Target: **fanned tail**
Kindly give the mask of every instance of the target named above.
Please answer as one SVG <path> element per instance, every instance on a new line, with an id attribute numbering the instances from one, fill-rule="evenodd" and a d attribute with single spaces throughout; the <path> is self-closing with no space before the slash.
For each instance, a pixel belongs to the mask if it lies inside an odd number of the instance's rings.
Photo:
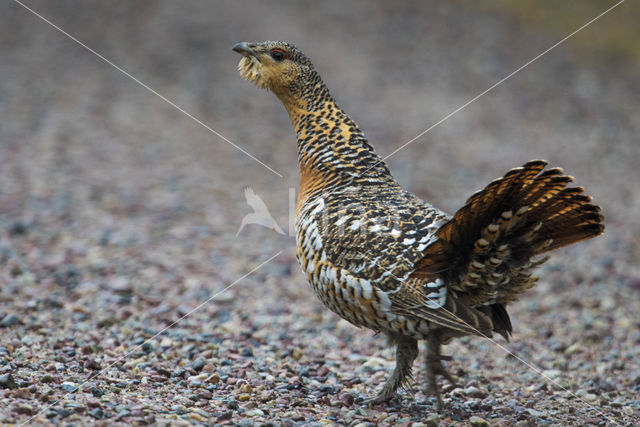
<path id="1" fill-rule="evenodd" d="M 526 289 L 534 285 L 537 278 L 532 277 L 532 269 L 546 260 L 545 252 L 600 235 L 604 228 L 600 207 L 594 205 L 581 187 L 566 187 L 574 178 L 564 174 L 561 168 L 544 169 L 547 163 L 542 160 L 533 160 L 521 167 L 510 170 L 503 177 L 493 181 L 484 189 L 471 196 L 463 207 L 437 233 L 438 239 L 424 250 L 424 258 L 418 263 L 412 276 L 432 280 L 440 277 L 456 294 L 459 301 L 472 307 L 481 307 L 481 311 L 494 321 L 494 330 L 507 338 L 512 328 L 504 306 Z"/>

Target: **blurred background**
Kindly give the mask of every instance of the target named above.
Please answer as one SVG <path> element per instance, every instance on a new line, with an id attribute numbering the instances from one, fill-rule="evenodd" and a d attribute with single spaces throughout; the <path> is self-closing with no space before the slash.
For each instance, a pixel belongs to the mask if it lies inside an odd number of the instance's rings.
<path id="1" fill-rule="evenodd" d="M 297 347 L 311 358 L 334 351 L 341 370 L 356 369 L 363 361 L 350 353 L 392 358 L 382 340 L 342 323 L 319 304 L 297 269 L 294 239 L 254 225 L 235 235 L 245 214 L 251 212 L 242 190 L 252 186 L 285 231 L 289 227 L 289 190 L 297 187 L 295 136 L 285 110 L 274 96 L 238 78 L 236 67 L 239 57 L 230 47 L 240 41 L 282 40 L 294 43 L 310 57 L 342 107 L 350 114 L 384 157 L 611 6 L 613 1 L 436 2 L 334 1 L 315 2 L 275 1 L 27 1 L 25 5 L 272 168 L 278 176 L 13 1 L 0 4 L 0 317 L 11 317 L 0 331 L 0 343 L 11 343 L 10 354 L 23 346 L 23 336 L 32 334 L 44 359 L 56 353 L 52 343 L 69 338 L 74 346 L 92 339 L 112 347 L 151 336 L 147 330 L 158 330 L 281 251 L 280 255 L 179 325 L 182 334 L 220 334 L 222 344 L 239 352 L 246 333 L 275 347 L 255 350 L 285 358 Z M 559 251 L 546 266 L 541 283 L 512 308 L 516 334 L 510 348 L 544 369 L 557 369 L 580 390 L 598 374 L 618 393 L 638 385 L 638 321 L 640 206 L 640 51 L 639 2 L 627 1 L 388 159 L 395 177 L 408 189 L 445 211 L 454 212 L 475 191 L 510 168 L 539 157 L 565 169 L 602 206 L 607 229 L 602 237 Z M 500 350 L 479 339 L 453 345 L 467 367 L 495 357 L 506 363 Z M 530 373 L 526 367 L 514 366 L 516 388 Z M 589 352 L 567 355 L 563 351 L 577 343 Z M 37 370 L 14 372 L 19 378 L 38 377 Z M 363 391 L 373 392 L 371 380 Z M 614 360 L 627 362 L 615 369 Z"/>

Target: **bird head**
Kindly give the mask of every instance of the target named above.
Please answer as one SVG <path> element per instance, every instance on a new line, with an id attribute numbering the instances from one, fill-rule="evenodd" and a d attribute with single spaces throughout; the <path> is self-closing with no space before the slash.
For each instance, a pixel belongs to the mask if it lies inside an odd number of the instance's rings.
<path id="1" fill-rule="evenodd" d="M 238 65 L 238 69 L 242 78 L 253 83 L 259 87 L 272 91 L 286 103 L 295 99 L 304 99 L 310 90 L 320 79 L 309 59 L 294 45 L 278 41 L 268 41 L 259 44 L 243 42 L 235 44 L 232 49 L 243 56 Z"/>

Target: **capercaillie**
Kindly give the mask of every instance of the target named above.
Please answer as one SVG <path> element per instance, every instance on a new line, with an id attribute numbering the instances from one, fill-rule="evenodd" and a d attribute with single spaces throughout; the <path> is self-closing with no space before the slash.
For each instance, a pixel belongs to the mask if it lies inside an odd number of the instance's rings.
<path id="1" fill-rule="evenodd" d="M 428 391 L 436 396 L 439 409 L 444 404 L 436 380 L 440 374 L 454 384 L 454 378 L 444 369 L 440 346 L 455 337 L 470 335 L 491 337 L 494 332 L 508 339 L 513 329 L 505 306 L 537 282 L 531 271 L 547 259 L 545 252 L 601 234 L 604 228 L 599 207 L 593 204 L 581 187 L 567 187 L 573 179 L 558 168 L 545 169 L 546 161 L 534 160 L 511 170 L 468 199 L 465 205 L 452 216 L 441 211 L 401 188 L 357 126 L 337 104 L 309 59 L 294 45 L 278 41 L 255 44 L 243 42 L 232 47 L 243 56 L 238 67 L 242 77 L 260 87 L 272 91 L 284 104 L 296 131 L 300 182 L 295 225 L 298 261 L 313 290 L 327 307 L 356 326 L 363 326 L 385 334 L 396 347 L 396 366 L 380 393 L 369 402 L 378 403 L 390 400 L 400 386 L 408 385 L 412 378 L 412 365 L 418 354 L 417 340 L 427 341 L 425 365 Z"/>

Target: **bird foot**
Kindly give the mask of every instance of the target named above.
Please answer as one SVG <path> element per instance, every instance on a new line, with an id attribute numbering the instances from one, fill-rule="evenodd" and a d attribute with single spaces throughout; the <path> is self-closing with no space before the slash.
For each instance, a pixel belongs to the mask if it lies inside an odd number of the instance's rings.
<path id="1" fill-rule="evenodd" d="M 437 401 L 438 411 L 444 411 L 444 405 L 441 393 L 437 383 L 437 376 L 440 375 L 449 381 L 454 388 L 458 386 L 457 380 L 448 372 L 442 363 L 443 360 L 452 360 L 452 356 L 445 356 L 437 354 L 428 354 L 426 359 L 427 377 L 427 386 L 424 391 L 426 395 L 435 395 Z"/>
<path id="2" fill-rule="evenodd" d="M 368 398 L 365 399 L 363 403 L 367 406 L 370 407 L 384 403 L 388 402 L 390 400 L 395 396 L 395 392 L 392 392 L 390 395 L 383 390 L 379 394 L 374 397 Z"/>

